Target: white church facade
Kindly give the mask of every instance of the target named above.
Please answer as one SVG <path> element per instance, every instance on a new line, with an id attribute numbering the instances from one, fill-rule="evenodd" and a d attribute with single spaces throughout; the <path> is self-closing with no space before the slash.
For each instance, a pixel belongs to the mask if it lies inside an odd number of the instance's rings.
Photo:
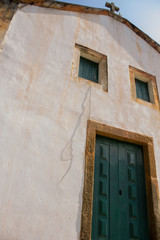
<path id="1" fill-rule="evenodd" d="M 0 167 L 0 239 L 9 240 L 130 240 L 160 240 L 160 204 L 159 200 L 160 172 L 160 107 L 159 103 L 160 83 L 160 46 L 153 40 L 123 17 L 104 9 L 100 9 L 59 2 L 45 1 L 41 2 L 35 1 L 31 3 L 23 1 L 17 8 L 3 39 L 0 48 Z"/>

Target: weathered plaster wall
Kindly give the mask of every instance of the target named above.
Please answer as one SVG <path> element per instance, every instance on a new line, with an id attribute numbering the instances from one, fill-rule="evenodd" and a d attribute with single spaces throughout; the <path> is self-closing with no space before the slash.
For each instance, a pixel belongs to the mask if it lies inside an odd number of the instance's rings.
<path id="1" fill-rule="evenodd" d="M 84 171 L 86 134 L 87 120 L 89 119 L 127 130 L 150 136 L 154 139 L 155 154 L 158 176 L 160 177 L 160 112 L 132 101 L 130 88 L 129 65 L 133 66 L 156 76 L 159 92 L 160 90 L 160 75 L 159 71 L 160 61 L 160 55 L 142 39 L 124 25 L 107 16 L 102 16 L 78 13 L 67 12 L 30 6 L 26 6 L 17 11 L 12 21 L 5 39 L 5 43 L 0 53 L 0 125 L 1 129 L 0 148 L 0 209 L 0 239 L 19 240 L 51 240 L 55 239 L 62 240 L 79 239 Z M 72 66 L 75 42 L 106 55 L 108 59 L 108 94 L 94 84 L 87 84 L 87 82 L 78 82 L 72 75 Z"/>

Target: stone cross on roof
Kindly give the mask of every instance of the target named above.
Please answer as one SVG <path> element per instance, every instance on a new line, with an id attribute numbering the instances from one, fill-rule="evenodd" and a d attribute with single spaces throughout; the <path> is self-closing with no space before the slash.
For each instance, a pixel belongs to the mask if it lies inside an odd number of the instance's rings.
<path id="1" fill-rule="evenodd" d="M 116 6 L 115 5 L 112 1 L 111 3 L 106 2 L 105 6 L 111 9 L 109 10 L 114 13 L 116 12 L 114 11 L 118 12 L 119 10 L 120 9 Z"/>

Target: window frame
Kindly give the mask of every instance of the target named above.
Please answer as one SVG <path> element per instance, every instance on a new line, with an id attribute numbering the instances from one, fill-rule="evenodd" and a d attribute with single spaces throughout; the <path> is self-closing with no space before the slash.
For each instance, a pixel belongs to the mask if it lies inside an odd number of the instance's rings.
<path id="1" fill-rule="evenodd" d="M 143 71 L 131 66 L 129 66 L 130 81 L 131 87 L 131 94 L 132 100 L 136 102 L 152 108 L 158 110 L 160 109 L 159 100 L 159 96 L 156 81 L 156 77 Z M 148 89 L 150 101 L 151 102 L 138 98 L 136 92 L 136 86 L 135 79 L 138 79 L 139 81 L 146 82 L 148 85 Z"/>
<path id="2" fill-rule="evenodd" d="M 73 60 L 72 64 L 71 79 L 74 81 L 81 83 L 86 84 L 90 86 L 95 87 L 99 89 L 101 89 L 106 92 L 108 92 L 108 73 L 107 56 L 96 51 L 88 48 L 88 47 L 83 46 L 76 43 L 74 49 Z M 98 75 L 98 83 L 94 82 L 94 81 L 79 77 L 79 71 L 80 57 L 82 57 L 99 64 Z"/>

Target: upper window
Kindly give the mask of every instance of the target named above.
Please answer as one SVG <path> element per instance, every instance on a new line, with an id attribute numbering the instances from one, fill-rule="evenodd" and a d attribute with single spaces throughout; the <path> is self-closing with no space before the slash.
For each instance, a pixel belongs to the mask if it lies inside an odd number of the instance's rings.
<path id="1" fill-rule="evenodd" d="M 142 100 L 150 102 L 150 99 L 148 87 L 148 83 L 146 82 L 144 82 L 136 78 L 135 77 L 136 92 L 136 94 L 137 98 L 142 99 Z"/>
<path id="2" fill-rule="evenodd" d="M 75 46 L 72 66 L 72 70 L 71 75 L 72 79 L 85 84 L 87 83 L 89 85 L 95 87 L 99 89 L 103 89 L 104 91 L 108 91 L 108 80 L 107 61 L 107 56 L 104 55 L 86 47 L 76 44 Z"/>
<path id="3" fill-rule="evenodd" d="M 131 91 L 132 99 L 137 102 L 139 103 L 155 109 L 159 110 L 159 100 L 158 91 L 156 83 L 156 79 L 155 76 L 151 75 L 133 67 L 129 66 L 130 74 L 131 87 Z"/>
<path id="4" fill-rule="evenodd" d="M 90 80 L 94 82 L 98 83 L 98 72 L 99 64 L 90 60 L 87 59 L 81 56 L 80 58 L 79 69 L 79 77 L 86 78 L 84 79 Z"/>

